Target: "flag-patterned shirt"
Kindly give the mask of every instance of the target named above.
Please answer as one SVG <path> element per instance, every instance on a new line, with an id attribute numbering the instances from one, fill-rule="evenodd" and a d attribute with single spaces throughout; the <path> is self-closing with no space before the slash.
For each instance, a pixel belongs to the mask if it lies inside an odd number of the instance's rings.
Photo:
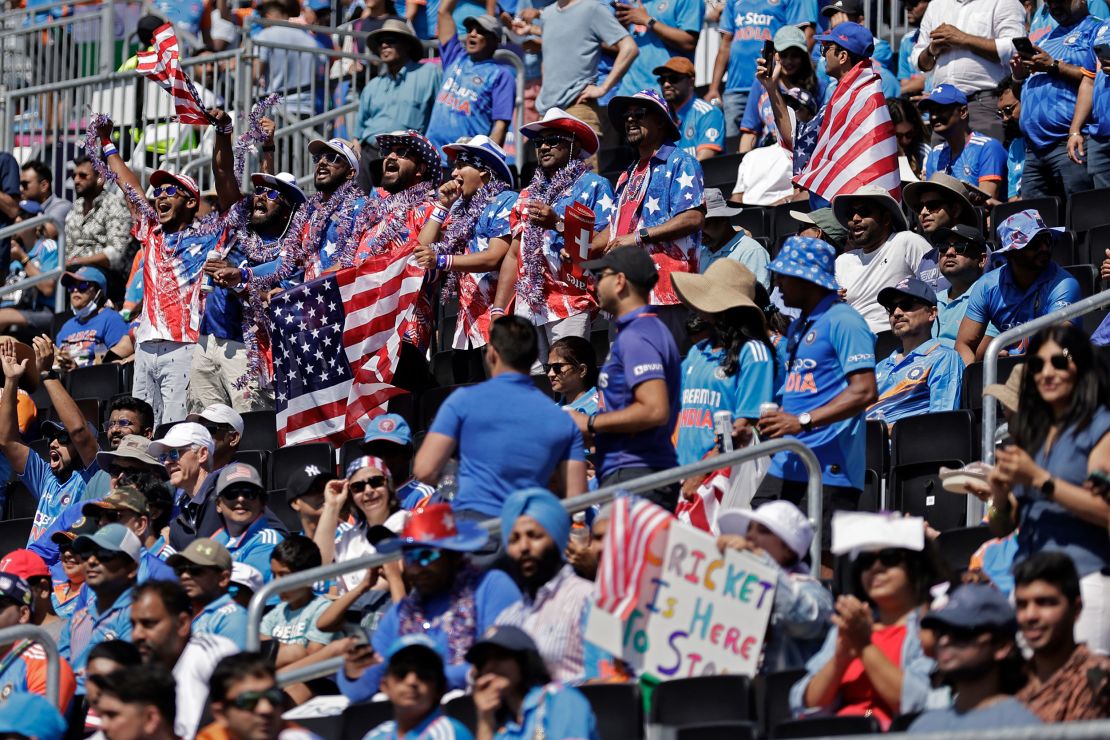
<path id="1" fill-rule="evenodd" d="M 220 235 L 193 235 L 188 228 L 167 235 L 156 220 L 141 217 L 134 226 L 132 233 L 143 247 L 143 294 L 144 302 L 141 322 L 136 336 L 137 341 L 164 340 L 179 342 L 194 342 L 198 340 L 201 317 L 199 298 L 200 275 L 207 255 L 218 244 Z"/>
<path id="2" fill-rule="evenodd" d="M 458 287 L 459 309 L 452 348 L 462 350 L 485 346 L 490 326 L 489 308 L 493 302 L 497 286 L 498 272 L 494 270 L 486 273 L 468 272 L 460 273 Z M 505 189 L 487 204 L 478 219 L 468 247 L 468 254 L 480 253 L 488 249 L 490 240 L 496 238 L 509 238 L 511 231 L 510 214 L 516 202 L 517 193 Z"/>
<path id="3" fill-rule="evenodd" d="M 585 312 L 594 307 L 595 303 L 586 282 L 575 274 L 572 262 L 561 259 L 560 254 L 564 247 L 564 235 L 552 229 L 544 231 L 543 247 L 547 266 L 544 277 L 544 294 L 547 305 L 546 315 L 533 315 L 527 301 L 517 296 L 515 313 L 528 318 L 538 326 Z M 614 205 L 613 191 L 607 180 L 592 172 L 585 172 L 575 183 L 556 198 L 552 208 L 561 218 L 570 204 L 577 201 L 595 212 L 595 232 L 603 230 L 609 225 Z M 532 196 L 526 187 L 520 194 L 510 216 L 510 222 L 514 239 L 521 239 L 520 247 L 521 255 L 518 264 L 518 278 L 523 276 L 525 243 L 521 237 L 525 224 L 524 205 Z"/>
<path id="4" fill-rule="evenodd" d="M 610 236 L 634 234 L 640 229 L 662 225 L 684 211 L 701 207 L 703 203 L 703 184 L 702 169 L 694 157 L 675 146 L 664 144 L 649 158 L 646 187 L 640 198 L 636 198 L 635 163 L 622 173 L 617 183 L 618 211 L 618 224 L 622 223 L 620 209 L 624 206 L 634 210 L 627 231 L 622 231 L 619 224 Z M 669 279 L 672 272 L 697 272 L 697 251 L 701 241 L 701 231 L 699 230 L 673 241 L 643 243 L 659 270 L 659 279 L 651 294 L 650 302 L 654 305 L 676 305 L 680 302 Z"/>
<path id="5" fill-rule="evenodd" d="M 316 245 L 309 245 L 309 252 L 306 259 L 304 281 L 309 281 L 318 277 L 325 271 L 335 266 L 335 260 L 338 249 L 338 240 L 339 222 L 334 216 L 330 220 L 320 239 L 320 243 Z M 363 208 L 370 198 L 360 195 L 354 199 L 350 216 L 352 220 L 357 218 Z M 307 235 L 308 226 L 306 222 L 305 233 Z"/>

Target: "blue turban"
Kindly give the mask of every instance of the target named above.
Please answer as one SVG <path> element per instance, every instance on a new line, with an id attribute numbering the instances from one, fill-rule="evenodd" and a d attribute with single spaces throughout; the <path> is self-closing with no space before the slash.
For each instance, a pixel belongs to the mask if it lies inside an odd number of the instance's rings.
<path id="1" fill-rule="evenodd" d="M 529 516 L 544 528 L 554 541 L 561 556 L 567 545 L 570 531 L 571 519 L 558 498 L 552 492 L 540 487 L 531 487 L 517 491 L 508 497 L 503 506 L 501 529 L 503 543 L 507 547 L 512 529 L 520 516 Z"/>

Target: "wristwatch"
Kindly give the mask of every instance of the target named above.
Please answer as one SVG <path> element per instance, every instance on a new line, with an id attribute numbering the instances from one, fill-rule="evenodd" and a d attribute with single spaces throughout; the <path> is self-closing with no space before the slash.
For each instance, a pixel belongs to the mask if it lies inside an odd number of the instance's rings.
<path id="1" fill-rule="evenodd" d="M 40 374 L 40 380 L 44 382 L 48 380 L 60 380 L 60 375 L 56 369 L 52 368 L 42 371 Z"/>
<path id="2" fill-rule="evenodd" d="M 636 240 L 638 244 L 642 244 L 649 241 L 648 236 L 648 228 L 644 227 L 639 229 L 637 233 L 637 238 Z"/>
<path id="3" fill-rule="evenodd" d="M 797 417 L 803 431 L 808 432 L 812 431 L 812 420 L 810 412 L 804 412 Z"/>
<path id="4" fill-rule="evenodd" d="M 649 18 L 648 23 L 647 21 L 646 27 L 650 30 L 654 30 L 654 27 L 657 22 L 658 21 L 654 18 Z"/>
<path id="5" fill-rule="evenodd" d="M 1049 477 L 1040 487 L 1040 492 L 1045 499 L 1050 501 L 1054 499 L 1055 489 L 1055 481 L 1053 477 Z"/>

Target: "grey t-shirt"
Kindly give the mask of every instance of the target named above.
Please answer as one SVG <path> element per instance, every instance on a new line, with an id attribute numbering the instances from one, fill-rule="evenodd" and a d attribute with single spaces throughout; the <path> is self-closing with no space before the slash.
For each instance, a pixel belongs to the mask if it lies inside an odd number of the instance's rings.
<path id="1" fill-rule="evenodd" d="M 982 730 L 1006 727 L 1018 727 L 1042 724 L 1041 720 L 1020 702 L 1011 696 L 982 709 L 975 710 L 961 714 L 951 707 L 928 711 L 924 713 L 913 722 L 908 731 L 909 734 L 922 734 L 932 732 Z"/>
<path id="2" fill-rule="evenodd" d="M 542 113 L 553 107 L 567 108 L 574 104 L 581 91 L 595 80 L 602 44 L 612 46 L 629 33 L 616 19 L 612 11 L 597 0 L 574 0 L 563 9 L 555 2 L 542 11 L 540 22 L 543 28 L 542 45 L 544 54 L 542 68 L 542 86 L 536 102 L 537 110 Z"/>
<path id="3" fill-rule="evenodd" d="M 281 92 L 285 95 L 282 105 L 287 111 L 310 116 L 314 111 L 314 102 L 310 87 L 313 81 L 320 58 L 318 52 L 320 48 L 315 39 L 306 31 L 287 27 L 273 26 L 264 29 L 256 35 L 259 57 L 265 64 L 266 93 Z M 267 43 L 285 46 L 303 47 L 304 51 L 270 47 Z"/>

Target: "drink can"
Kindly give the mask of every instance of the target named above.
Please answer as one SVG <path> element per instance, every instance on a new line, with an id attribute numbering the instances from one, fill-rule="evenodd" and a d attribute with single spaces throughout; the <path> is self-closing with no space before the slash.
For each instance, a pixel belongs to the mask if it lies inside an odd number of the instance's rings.
<path id="1" fill-rule="evenodd" d="M 775 412 L 779 411 L 779 405 L 773 402 L 760 403 L 759 410 L 759 416 L 762 417 Z"/>
<path id="2" fill-rule="evenodd" d="M 717 450 L 721 453 L 729 452 L 733 450 L 732 436 L 733 426 L 733 420 L 731 412 L 727 411 L 718 411 L 713 414 L 713 421 Z"/>
<path id="3" fill-rule="evenodd" d="M 200 290 L 204 293 L 211 293 L 214 289 L 214 285 L 211 276 L 206 273 L 202 273 Z M 210 252 L 205 261 L 219 261 L 221 257 Z"/>

